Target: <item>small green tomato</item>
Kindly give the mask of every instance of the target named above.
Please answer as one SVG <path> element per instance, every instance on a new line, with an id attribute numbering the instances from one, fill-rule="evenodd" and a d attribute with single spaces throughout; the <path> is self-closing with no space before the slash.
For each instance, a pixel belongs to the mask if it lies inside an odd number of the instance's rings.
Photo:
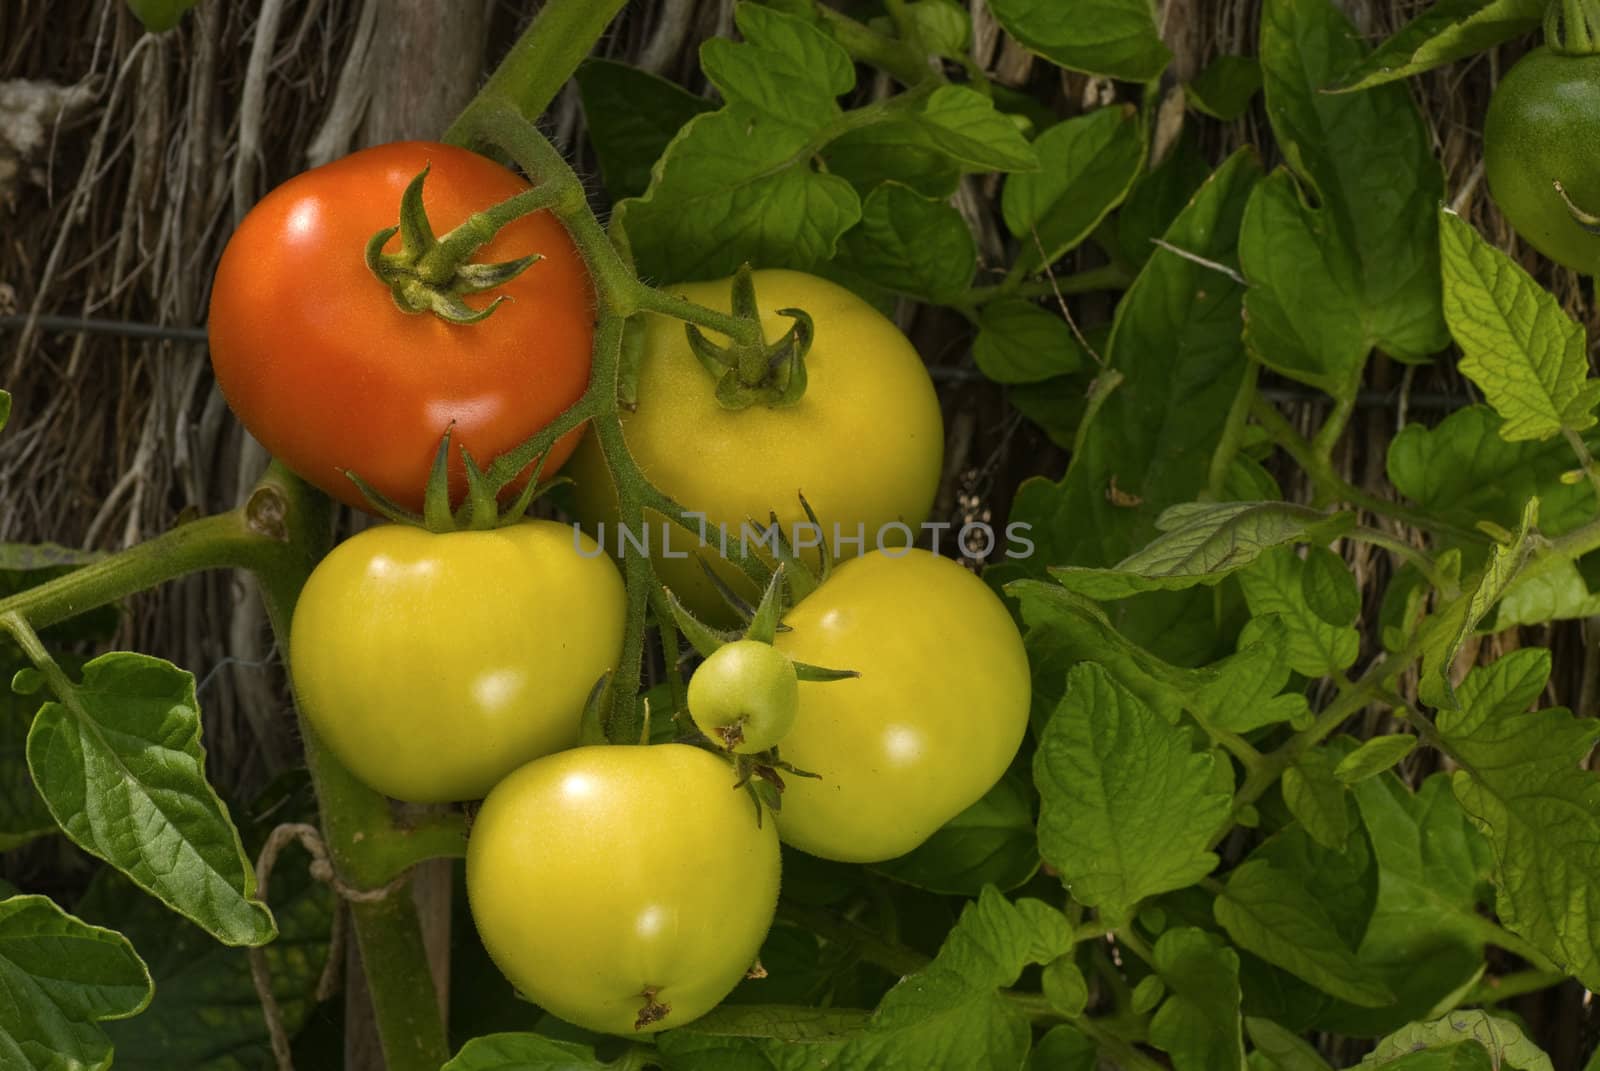
<path id="1" fill-rule="evenodd" d="M 703 733 L 725 748 L 739 754 L 756 754 L 776 746 L 793 725 L 798 708 L 799 692 L 796 673 L 788 656 L 768 644 L 753 640 L 737 640 L 715 650 L 694 673 L 688 685 L 687 700 L 691 717 Z"/>

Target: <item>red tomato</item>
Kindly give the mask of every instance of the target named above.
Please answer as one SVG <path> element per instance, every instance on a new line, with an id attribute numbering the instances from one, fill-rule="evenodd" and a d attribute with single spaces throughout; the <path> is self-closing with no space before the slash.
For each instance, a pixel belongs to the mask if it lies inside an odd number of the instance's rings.
<path id="1" fill-rule="evenodd" d="M 271 192 L 246 216 L 224 251 L 214 283 L 208 326 L 217 385 L 242 423 L 269 451 L 310 482 L 351 505 L 365 505 L 345 471 L 349 469 L 405 508 L 420 510 L 430 468 L 446 427 L 482 466 L 531 437 L 582 396 L 589 376 L 595 307 L 589 272 L 563 226 L 550 212 L 534 213 L 505 226 L 473 259 L 491 263 L 537 253 L 543 258 L 501 288 L 465 299 L 478 308 L 500 293 L 508 298 L 489 318 L 471 325 L 453 325 L 430 313 L 404 313 L 364 262 L 364 246 L 377 231 L 397 225 L 402 191 L 425 166 L 424 204 L 434 232 L 441 236 L 469 216 L 529 188 L 522 178 L 483 156 L 439 143 L 399 142 L 368 149 L 299 175 Z M 546 477 L 562 464 L 578 441 L 576 431 L 557 444 L 543 469 Z M 462 493 L 466 479 L 458 451 L 452 451 L 452 491 Z M 398 235 L 385 248 L 399 251 Z"/>

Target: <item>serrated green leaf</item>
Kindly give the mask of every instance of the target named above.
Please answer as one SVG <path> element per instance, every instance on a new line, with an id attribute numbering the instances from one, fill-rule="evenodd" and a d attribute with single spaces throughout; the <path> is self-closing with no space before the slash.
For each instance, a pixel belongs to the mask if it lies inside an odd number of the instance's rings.
<path id="1" fill-rule="evenodd" d="M 1195 751 L 1190 733 L 1162 718 L 1093 663 L 1083 663 L 1070 671 L 1066 696 L 1045 729 L 1034 760 L 1034 777 L 1042 798 L 1038 827 L 1041 855 L 1056 868 L 1075 901 L 1098 909 L 1110 920 L 1127 919 L 1143 898 L 1193 884 L 1216 867 L 1217 859 L 1207 845 L 1226 817 L 1232 798 L 1212 787 L 1213 756 Z"/>
<path id="2" fill-rule="evenodd" d="M 976 269 L 977 250 L 972 234 L 961 214 L 943 200 L 929 199 L 907 186 L 886 181 L 875 188 L 863 204 L 860 222 L 845 235 L 842 252 L 848 266 L 881 287 L 936 303 L 955 299 L 970 286 Z"/>
<path id="3" fill-rule="evenodd" d="M 1416 747 L 1417 739 L 1407 733 L 1374 737 L 1364 742 L 1350 754 L 1340 761 L 1334 771 L 1337 778 L 1346 785 L 1353 785 L 1388 770 L 1408 756 Z"/>
<path id="4" fill-rule="evenodd" d="M 1594 491 L 1586 480 L 1574 485 L 1563 484 L 1560 477 L 1576 463 L 1570 445 L 1559 436 L 1543 442 L 1526 440 L 1509 443 L 1501 434 L 1502 418 L 1487 406 L 1473 405 L 1453 412 L 1432 429 L 1409 422 L 1390 443 L 1387 456 L 1387 475 L 1396 488 L 1434 515 L 1468 529 L 1482 520 L 1491 520 L 1508 529 L 1515 528 L 1529 498 L 1540 498 L 1540 529 L 1549 536 L 1561 535 L 1592 519 L 1597 509 Z"/>
<path id="5" fill-rule="evenodd" d="M 1359 91 L 1383 83 L 1400 80 L 1489 49 L 1537 28 L 1548 5 L 1544 0 L 1439 0 L 1382 44 L 1361 63 L 1337 81 L 1335 92 Z"/>
<path id="6" fill-rule="evenodd" d="M 1301 754 L 1284 773 L 1282 784 L 1284 800 L 1290 811 L 1316 841 L 1332 851 L 1344 851 L 1351 830 L 1346 798 L 1347 790 L 1334 773 L 1338 758 L 1324 748 L 1313 748 Z"/>
<path id="7" fill-rule="evenodd" d="M 1339 627 L 1347 627 L 1355 624 L 1361 609 L 1359 590 L 1349 568 L 1342 557 L 1325 547 L 1314 545 L 1306 548 L 1302 578 L 1302 593 L 1307 606 L 1326 623 Z"/>
<path id="8" fill-rule="evenodd" d="M 90 925 L 66 913 L 46 897 L 29 895 L 0 899 L 0 984 L 7 996 L 0 1004 L 0 1065 L 16 1071 L 57 1071 L 62 1068 L 99 1070 L 111 1066 L 112 1046 L 98 1023 L 134 1016 L 148 1004 L 153 989 L 149 973 L 125 937 L 115 932 Z"/>
<path id="9" fill-rule="evenodd" d="M 1600 721 L 1576 718 L 1562 709 L 1527 712 L 1527 705 L 1541 693 L 1550 668 L 1549 651 L 1525 647 L 1469 674 L 1456 695 L 1460 708 L 1441 710 L 1437 728 L 1462 768 L 1452 775 L 1452 786 L 1462 806 L 1485 830 L 1494 852 L 1497 911 L 1504 926 L 1526 939 L 1591 988 L 1600 987 L 1600 778 L 1582 764 L 1600 735 Z"/>
<path id="10" fill-rule="evenodd" d="M 1282 170 L 1260 185 L 1244 218 L 1239 257 L 1252 288 L 1246 298 L 1245 340 L 1252 353 L 1271 368 L 1343 398 L 1355 390 L 1369 350 L 1375 346 L 1402 360 L 1422 360 L 1448 342 L 1439 306 L 1434 208 L 1443 194 L 1443 175 L 1430 136 L 1407 89 L 1398 85 L 1342 98 L 1321 92 L 1330 79 L 1365 56 L 1365 47 L 1346 17 L 1327 0 L 1269 0 L 1263 10 L 1260 48 L 1267 112 L 1294 178 Z"/>
<path id="11" fill-rule="evenodd" d="M 907 884 L 949 895 L 976 896 L 989 884 L 1005 892 L 1026 882 L 1038 868 L 1039 858 L 1033 819 L 1033 794 L 1025 779 L 1008 774 L 977 802 L 953 818 L 910 854 L 875 865 L 874 869 Z"/>
<path id="12" fill-rule="evenodd" d="M 1600 613 L 1600 593 L 1592 593 L 1576 562 L 1555 555 L 1529 568 L 1508 587 L 1494 613 L 1492 631 L 1499 631 L 1516 626 L 1541 624 L 1552 621 L 1586 618 Z"/>
<path id="13" fill-rule="evenodd" d="M 948 157 L 966 168 L 987 171 L 1030 171 L 1040 168 L 1040 158 L 1012 120 L 995 108 L 990 98 L 965 86 L 945 85 L 934 91 L 915 117 L 931 144 Z"/>
<path id="14" fill-rule="evenodd" d="M 985 304 L 979 313 L 978 333 L 973 345 L 973 356 L 979 368 L 989 379 L 1003 384 L 1034 383 L 1081 370 L 1089 363 L 1089 357 L 1060 314 L 1026 300 L 1004 299 Z"/>
<path id="15" fill-rule="evenodd" d="M 1263 82 L 1260 61 L 1254 57 L 1235 55 L 1222 55 L 1213 60 L 1203 71 L 1184 87 L 1190 106 L 1203 113 L 1224 121 L 1232 121 L 1241 117 L 1248 109 L 1251 101 L 1261 89 Z"/>
<path id="16" fill-rule="evenodd" d="M 1050 127 L 1032 143 L 1042 168 L 1010 177 L 1002 192 L 1001 207 L 1006 226 L 1021 242 L 1016 269 L 1032 274 L 1080 244 L 1112 209 L 1124 200 L 1143 166 L 1146 142 L 1138 112 L 1130 106 L 1100 108 Z"/>
<path id="17" fill-rule="evenodd" d="M 1211 585 L 1252 563 L 1270 548 L 1310 539 L 1339 522 L 1339 516 L 1295 504 L 1280 502 L 1245 502 L 1241 503 L 1189 503 L 1171 507 L 1155 521 L 1160 533 L 1151 543 L 1108 569 L 1088 569 L 1067 566 L 1050 570 L 1053 576 L 1069 589 L 1098 600 L 1114 600 L 1153 590 L 1179 590 L 1201 584 Z"/>
<path id="18" fill-rule="evenodd" d="M 1247 642 L 1242 636 L 1239 651 L 1212 666 L 1213 677 L 1196 688 L 1190 709 L 1203 724 L 1238 733 L 1248 733 L 1268 725 L 1295 721 L 1309 715 L 1309 708 L 1305 695 L 1297 692 L 1282 694 L 1291 674 L 1288 629 L 1278 615 L 1254 617 L 1252 633 Z"/>
<path id="19" fill-rule="evenodd" d="M 1196 928 L 1180 927 L 1165 931 L 1154 945 L 1154 965 L 1169 994 L 1150 1022 L 1150 1043 L 1171 1055 L 1175 1071 L 1233 1071 L 1243 1066 L 1244 1054 L 1240 1009 L 1239 956 L 1214 935 Z"/>
<path id="20" fill-rule="evenodd" d="M 1594 407 L 1600 403 L 1600 382 L 1588 378 L 1587 348 L 1583 328 L 1567 316 L 1554 297 L 1505 254 L 1484 240 L 1473 226 L 1448 209 L 1440 209 L 1440 239 L 1444 278 L 1444 309 L 1451 333 L 1464 352 L 1458 368 L 1482 389 L 1490 405 L 1504 418 L 1500 434 L 1509 441 L 1547 438 L 1565 430 L 1578 432 L 1595 424 Z"/>
<path id="21" fill-rule="evenodd" d="M 1392 991 L 1366 967 L 1338 934 L 1324 904 L 1293 879 L 1264 859 L 1249 860 L 1234 870 L 1214 905 L 1215 917 L 1238 946 L 1295 975 L 1330 994 L 1363 1007 L 1380 1007 L 1395 1000 Z"/>
<path id="22" fill-rule="evenodd" d="M 1453 690 L 1449 676 L 1455 658 L 1466 639 L 1515 581 L 1533 549 L 1530 536 L 1538 515 L 1539 499 L 1533 498 L 1525 506 L 1518 530 L 1509 544 L 1497 544 L 1483 567 L 1455 600 L 1435 614 L 1423 643 L 1423 667 L 1417 695 L 1435 708 L 1454 706 Z"/>
<path id="23" fill-rule="evenodd" d="M 1393 1066 L 1403 1057 L 1420 1050 L 1449 1048 L 1466 1042 L 1475 1043 L 1492 1057 L 1492 1066 L 1520 1071 L 1554 1071 L 1550 1058 L 1523 1034 L 1514 1021 L 1476 1010 L 1454 1012 L 1435 1021 L 1410 1025 L 1381 1040 L 1359 1065 L 1362 1069 Z"/>
<path id="24" fill-rule="evenodd" d="M 1071 5 L 1054 0 L 990 0 L 988 8 L 1004 29 L 1024 45 L 1062 67 L 1135 82 L 1145 82 L 1161 74 L 1172 55 L 1161 41 L 1148 0 L 1077 0 Z"/>
<path id="25" fill-rule="evenodd" d="M 614 201 L 643 194 L 649 185 L 652 168 L 680 129 L 695 116 L 716 107 L 713 102 L 693 94 L 666 79 L 623 63 L 592 56 L 579 67 L 575 75 L 581 96 L 588 132 L 606 189 Z"/>
<path id="26" fill-rule="evenodd" d="M 1287 664 L 1295 671 L 1307 677 L 1319 677 L 1334 671 L 1348 669 L 1359 655 L 1360 635 L 1354 628 L 1330 625 L 1311 609 L 1305 598 L 1305 562 L 1288 547 L 1280 547 L 1263 554 L 1247 568 L 1236 574 L 1253 618 L 1240 637 L 1256 638 L 1261 627 L 1256 621 L 1263 615 L 1277 615 L 1285 627 Z"/>
<path id="27" fill-rule="evenodd" d="M 167 662 L 144 655 L 119 652 L 101 656 L 84 665 L 82 682 L 40 709 L 27 739 L 27 760 L 33 779 L 58 825 L 78 846 L 122 870 L 138 885 L 227 945 L 261 945 L 277 934 L 270 911 L 255 896 L 255 874 L 224 805 L 205 777 L 194 677 Z"/>

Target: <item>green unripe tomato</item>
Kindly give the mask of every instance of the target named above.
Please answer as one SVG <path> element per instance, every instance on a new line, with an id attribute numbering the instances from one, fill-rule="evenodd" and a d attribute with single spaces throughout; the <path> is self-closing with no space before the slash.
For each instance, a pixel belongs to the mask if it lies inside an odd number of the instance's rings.
<path id="1" fill-rule="evenodd" d="M 707 658 L 691 677 L 687 695 L 689 711 L 697 727 L 715 742 L 735 753 L 750 754 L 765 751 L 777 745 L 794 724 L 799 702 L 799 688 L 795 670 L 787 655 L 768 644 L 753 640 L 739 640 L 724 645 Z"/>
<path id="2" fill-rule="evenodd" d="M 1541 46 L 1523 57 L 1500 82 L 1489 105 L 1484 128 L 1485 171 L 1491 193 L 1503 214 L 1521 236 L 1551 260 L 1587 274 L 1600 273 L 1600 236 L 1587 231 L 1577 222 L 1553 184 L 1559 180 L 1572 202 L 1588 213 L 1600 213 L 1600 56 L 1561 55 Z"/>
<path id="3" fill-rule="evenodd" d="M 713 1008 L 739 983 L 756 959 L 773 919 L 779 891 L 780 849 L 771 815 L 761 820 L 726 759 L 697 747 L 665 745 L 583 747 L 536 760 L 511 774 L 492 790 L 475 819 L 468 846 L 465 881 L 475 926 L 491 958 L 517 989 L 548 1012 L 590 1030 L 629 1035 L 683 1026 Z"/>

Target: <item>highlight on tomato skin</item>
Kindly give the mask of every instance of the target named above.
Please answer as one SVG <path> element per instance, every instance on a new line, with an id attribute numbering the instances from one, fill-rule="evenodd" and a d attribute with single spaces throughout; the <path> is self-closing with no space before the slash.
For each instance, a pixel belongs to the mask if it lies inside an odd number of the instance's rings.
<path id="1" fill-rule="evenodd" d="M 474 254 L 472 262 L 497 263 L 537 254 L 538 260 L 492 291 L 461 299 L 479 309 L 502 296 L 493 313 L 477 323 L 455 324 L 429 312 L 404 312 L 364 259 L 366 244 L 379 232 L 397 226 L 403 193 L 426 168 L 421 198 L 432 230 L 440 237 L 469 217 L 530 189 L 525 179 L 477 153 L 434 142 L 397 142 L 360 151 L 297 176 L 270 192 L 247 214 L 225 248 L 213 285 L 208 326 L 212 364 L 220 391 L 247 430 L 298 475 L 346 504 L 366 509 L 365 498 L 346 473 L 354 473 L 405 510 L 420 511 L 430 469 L 445 431 L 452 433 L 451 489 L 458 501 L 466 486 L 462 447 L 483 467 L 539 432 L 581 397 L 589 380 L 596 310 L 592 280 L 565 227 L 547 210 L 513 219 Z M 541 476 L 548 480 L 563 465 L 582 435 L 580 428 L 560 439 L 547 456 Z M 383 247 L 392 254 L 402 243 L 396 234 Z"/>

